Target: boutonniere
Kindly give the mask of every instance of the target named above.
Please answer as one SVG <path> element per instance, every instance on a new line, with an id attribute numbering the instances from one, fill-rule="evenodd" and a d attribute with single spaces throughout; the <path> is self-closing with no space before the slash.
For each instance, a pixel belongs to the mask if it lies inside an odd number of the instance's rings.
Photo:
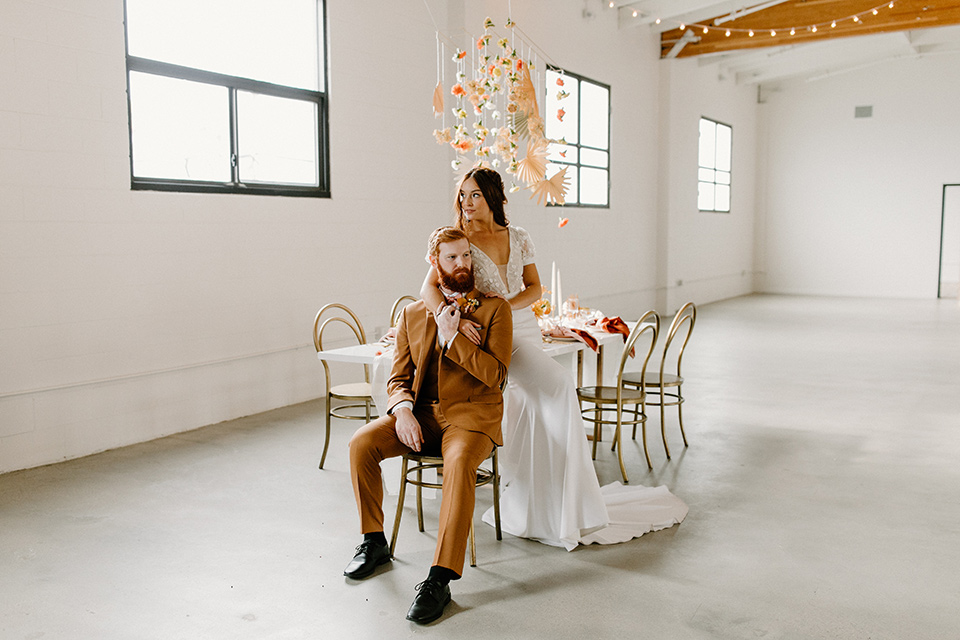
<path id="1" fill-rule="evenodd" d="M 474 312 L 480 305 L 480 300 L 476 298 L 472 298 L 464 296 L 457 299 L 457 304 L 459 309 L 462 314 L 468 314 Z"/>

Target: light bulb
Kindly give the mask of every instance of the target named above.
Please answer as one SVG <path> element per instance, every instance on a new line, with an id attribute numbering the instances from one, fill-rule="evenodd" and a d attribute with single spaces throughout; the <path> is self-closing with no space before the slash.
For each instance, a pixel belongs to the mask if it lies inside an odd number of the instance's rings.
<path id="1" fill-rule="evenodd" d="M 854 23 L 859 22 L 859 18 L 858 16 L 854 16 L 853 19 Z"/>
<path id="2" fill-rule="evenodd" d="M 815 24 L 812 28 L 812 32 L 816 33 L 818 30 L 817 26 Z"/>
<path id="3" fill-rule="evenodd" d="M 659 18 L 658 17 L 655 21 L 655 24 L 659 25 L 661 23 L 661 19 Z"/>
<path id="4" fill-rule="evenodd" d="M 708 33 L 708 29 L 705 25 L 703 28 L 703 32 L 704 34 Z"/>
<path id="5" fill-rule="evenodd" d="M 633 18 L 634 17 L 637 17 L 638 13 L 635 9 L 632 13 Z"/>
<path id="6" fill-rule="evenodd" d="M 611 8 L 613 8 L 615 6 L 615 2 L 611 1 L 610 1 L 608 6 Z"/>
<path id="7" fill-rule="evenodd" d="M 790 35 L 795 35 L 795 29 L 793 28 L 791 28 Z"/>
<path id="8" fill-rule="evenodd" d="M 748 35 L 753 38 L 754 34 L 753 30 L 749 30 L 749 31 Z"/>
<path id="9" fill-rule="evenodd" d="M 872 11 L 873 15 L 878 15 L 878 11 L 875 7 Z"/>
<path id="10" fill-rule="evenodd" d="M 680 28 L 681 31 L 685 30 L 685 28 L 686 28 L 684 23 L 681 23 L 679 28 Z"/>
<path id="11" fill-rule="evenodd" d="M 729 37 L 731 34 L 730 30 L 726 30 L 725 35 L 727 37 Z"/>
<path id="12" fill-rule="evenodd" d="M 831 24 L 831 28 L 835 28 L 836 26 L 836 21 L 833 21 Z"/>
<path id="13" fill-rule="evenodd" d="M 771 37 L 772 37 L 776 36 L 776 32 L 775 30 L 771 30 L 770 33 Z"/>

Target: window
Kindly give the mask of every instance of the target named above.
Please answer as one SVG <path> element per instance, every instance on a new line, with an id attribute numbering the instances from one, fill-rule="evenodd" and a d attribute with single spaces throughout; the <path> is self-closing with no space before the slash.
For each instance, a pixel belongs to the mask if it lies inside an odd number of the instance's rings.
<path id="1" fill-rule="evenodd" d="M 730 212 L 732 127 L 706 118 L 701 118 L 699 129 L 698 209 L 702 211 Z"/>
<path id="2" fill-rule="evenodd" d="M 324 13 L 323 0 L 125 0 L 132 189 L 141 189 L 329 197 L 329 178 Z"/>
<path id="3" fill-rule="evenodd" d="M 545 101 L 546 109 L 545 136 L 561 142 L 550 144 L 548 159 L 553 164 L 548 166 L 547 178 L 566 167 L 570 180 L 564 206 L 609 207 L 610 87 L 557 68 L 547 68 Z"/>

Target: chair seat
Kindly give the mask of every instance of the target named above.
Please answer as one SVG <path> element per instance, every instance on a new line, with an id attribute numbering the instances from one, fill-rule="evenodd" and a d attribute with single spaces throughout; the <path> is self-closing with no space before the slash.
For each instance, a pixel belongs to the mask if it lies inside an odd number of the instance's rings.
<path id="1" fill-rule="evenodd" d="M 617 387 L 602 386 L 598 387 L 594 386 L 592 387 L 581 387 L 577 389 L 578 395 L 580 399 L 593 402 L 616 404 L 617 400 Z M 621 398 L 623 402 L 630 403 L 639 403 L 643 401 L 645 395 L 643 391 L 638 389 L 623 389 L 621 392 Z"/>
<path id="2" fill-rule="evenodd" d="M 674 374 L 664 373 L 663 378 L 664 386 L 680 386 L 683 382 L 683 378 Z M 645 386 L 650 387 L 655 387 L 659 386 L 659 372 L 653 371 L 654 372 L 647 371 Z M 639 372 L 624 373 L 622 381 L 638 385 L 641 383 L 641 376 Z"/>
<path id="3" fill-rule="evenodd" d="M 331 396 L 342 398 L 366 398 L 372 396 L 372 388 L 369 382 L 358 382 L 354 383 L 347 383 L 333 386 L 330 390 Z"/>

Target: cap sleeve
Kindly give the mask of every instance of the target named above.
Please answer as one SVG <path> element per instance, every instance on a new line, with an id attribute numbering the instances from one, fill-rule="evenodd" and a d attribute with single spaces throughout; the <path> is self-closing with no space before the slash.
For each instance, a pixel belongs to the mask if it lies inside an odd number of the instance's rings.
<path id="1" fill-rule="evenodd" d="M 529 233 L 524 229 L 520 227 L 510 227 L 514 230 L 517 246 L 519 247 L 523 265 L 535 264 L 535 247 Z"/>

